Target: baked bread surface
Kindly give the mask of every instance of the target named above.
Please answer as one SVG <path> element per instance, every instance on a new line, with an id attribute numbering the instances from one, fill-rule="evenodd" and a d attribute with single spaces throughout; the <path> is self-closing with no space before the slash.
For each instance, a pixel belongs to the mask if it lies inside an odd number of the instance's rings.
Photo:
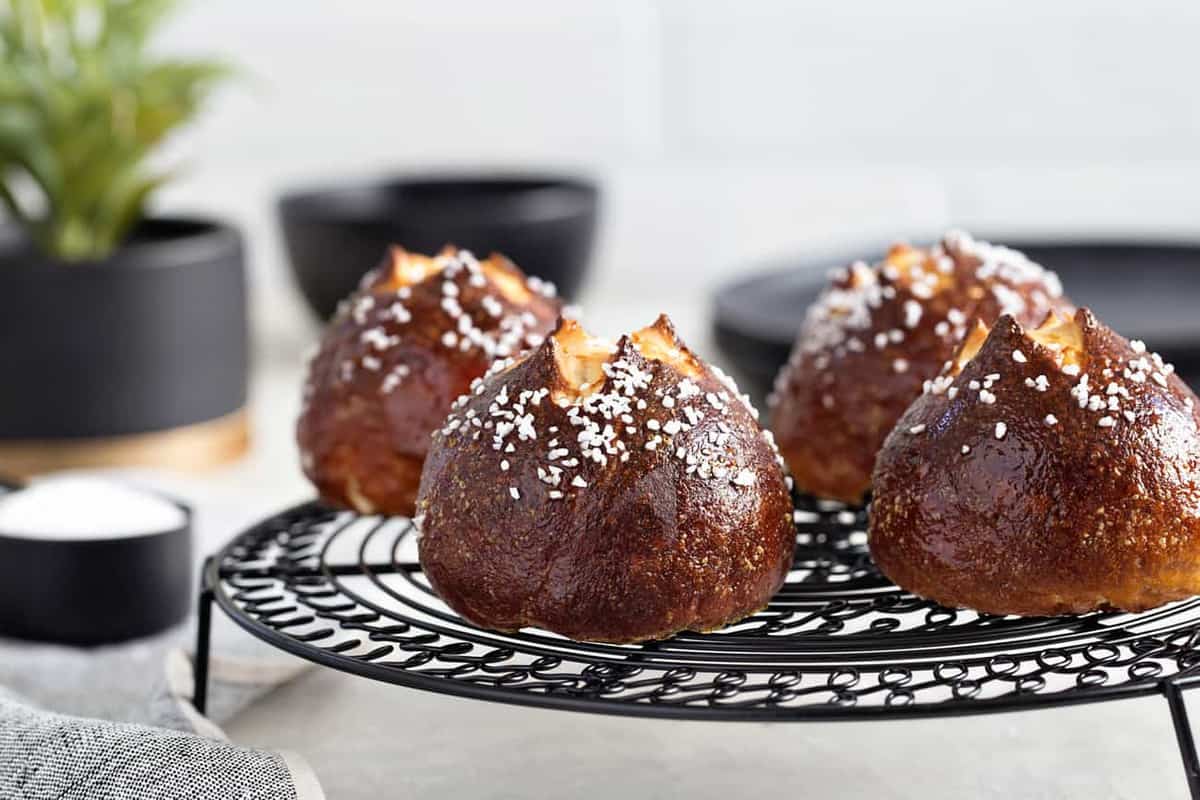
<path id="1" fill-rule="evenodd" d="M 717 629 L 761 609 L 782 584 L 792 561 L 795 539 L 790 498 L 777 450 L 732 382 L 687 350 L 665 318 L 613 345 L 591 339 L 570 320 L 527 358 L 498 366 L 458 402 L 445 425 L 436 432 L 424 469 L 418 506 L 420 562 L 435 591 L 459 614 L 478 625 L 502 631 L 534 625 L 579 640 L 626 642 L 663 638 L 682 630 Z"/>
<path id="2" fill-rule="evenodd" d="M 1195 395 L 1158 356 L 1112 332 L 1085 309 L 1070 318 L 1052 318 L 1035 332 L 1028 332 L 1010 316 L 1001 317 L 989 334 L 970 337 L 950 368 L 929 383 L 888 437 L 875 467 L 869 538 L 873 558 L 886 575 L 904 589 L 948 606 L 963 606 L 994 614 L 1051 615 L 1105 609 L 1140 611 L 1200 592 L 1200 443 Z"/>
<path id="3" fill-rule="evenodd" d="M 990 325 L 1004 312 L 1026 324 L 1037 325 L 1051 309 L 1069 309 L 1056 276 L 1014 250 L 975 240 L 965 233 L 953 232 L 928 250 L 897 244 L 878 265 L 859 262 L 834 273 L 832 284 L 809 310 L 800 335 L 768 401 L 770 425 L 799 489 L 820 496 L 858 504 L 868 490 L 875 457 L 888 433 L 927 380 L 935 376 L 953 352 L 975 317 Z"/>
<path id="4" fill-rule="evenodd" d="M 471 253 L 448 247 L 432 258 L 393 247 L 379 266 L 365 275 L 358 292 L 346 301 L 329 324 L 308 369 L 303 406 L 296 433 L 304 470 L 324 501 L 368 514 L 412 515 L 422 466 L 432 431 L 439 427 L 453 403 L 495 360 L 540 344 L 562 309 L 549 284 L 527 277 L 505 257 L 494 254 L 480 262 Z"/>

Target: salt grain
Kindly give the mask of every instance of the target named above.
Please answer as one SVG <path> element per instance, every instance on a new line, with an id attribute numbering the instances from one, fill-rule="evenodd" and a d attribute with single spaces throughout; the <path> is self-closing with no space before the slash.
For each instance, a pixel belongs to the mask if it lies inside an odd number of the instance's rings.
<path id="1" fill-rule="evenodd" d="M 903 307 L 905 319 L 905 326 L 910 329 L 914 328 L 918 325 L 922 315 L 922 308 L 921 304 L 914 300 L 905 300 Z"/>

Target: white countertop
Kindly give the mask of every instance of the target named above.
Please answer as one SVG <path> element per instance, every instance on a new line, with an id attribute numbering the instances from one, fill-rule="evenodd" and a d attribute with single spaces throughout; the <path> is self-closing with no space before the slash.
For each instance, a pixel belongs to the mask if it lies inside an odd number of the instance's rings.
<path id="1" fill-rule="evenodd" d="M 227 730 L 240 743 L 297 750 L 310 760 L 331 799 L 472 797 L 687 798 L 774 797 L 951 800 L 970 798 L 1160 798 L 1186 798 L 1186 784 L 1164 699 L 1150 698 L 1034 712 L 911 721 L 804 723 L 707 723 L 637 719 L 524 708 L 450 697 L 378 683 L 321 669 L 282 689 L 241 715 Z"/>
<path id="2" fill-rule="evenodd" d="M 531 709 L 441 696 L 315 668 L 304 677 L 248 709 L 226 726 L 233 740 L 246 745 L 296 750 L 309 758 L 331 798 L 354 800 L 381 797 L 663 797 L 726 798 L 732 795 L 794 793 L 810 797 L 959 799 L 964 798 L 1185 798 L 1186 784 L 1165 699 L 1156 697 L 1061 709 L 938 720 L 777 724 L 659 721 Z M 298 405 L 299 353 L 313 332 L 266 344 L 256 376 L 252 401 L 257 425 L 255 449 L 244 462 L 203 479 L 223 509 L 226 525 L 208 525 L 202 547 L 213 549 L 238 525 L 312 494 L 297 472 L 290 425 Z M 706 299 L 697 291 L 668 298 L 620 298 L 588 306 L 592 329 L 610 335 L 651 320 L 662 304 L 669 304 L 681 333 L 699 352 L 712 354 Z"/>

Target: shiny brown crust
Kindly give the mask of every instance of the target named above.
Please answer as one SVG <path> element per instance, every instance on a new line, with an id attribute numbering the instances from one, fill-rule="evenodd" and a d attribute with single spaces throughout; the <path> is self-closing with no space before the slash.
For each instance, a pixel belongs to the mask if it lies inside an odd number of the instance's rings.
<path id="1" fill-rule="evenodd" d="M 435 438 L 424 468 L 419 499 L 420 561 L 436 592 L 459 614 L 478 625 L 505 631 L 533 625 L 579 640 L 626 642 L 663 638 L 682 630 L 704 631 L 723 627 L 762 608 L 783 583 L 792 560 L 795 536 L 790 499 L 780 461 L 769 437 L 728 382 L 678 343 L 667 319 L 653 326 L 676 343 L 688 362 L 679 367 L 662 360 L 648 360 L 628 336 L 620 340 L 600 389 L 588 396 L 592 411 L 573 403 L 557 361 L 558 333 L 527 358 L 490 375 L 459 405 Z M 608 425 L 613 434 L 605 444 L 587 445 L 593 432 L 603 436 Z M 499 436 L 496 426 L 512 417 L 523 423 Z M 629 412 L 611 411 L 623 398 L 629 402 Z"/>
<path id="2" fill-rule="evenodd" d="M 768 402 L 771 428 L 799 489 L 820 496 L 858 504 L 869 487 L 874 458 L 888 433 L 927 380 L 935 376 L 960 342 L 967 322 L 976 317 L 990 324 L 1005 310 L 1027 324 L 1037 324 L 1051 308 L 1068 308 L 1055 276 L 1011 250 L 976 241 L 961 233 L 950 233 L 939 245 L 926 249 L 895 245 L 884 261 L 871 267 L 861 263 L 841 272 L 810 311 L 788 363 L 780 373 Z"/>
<path id="3" fill-rule="evenodd" d="M 494 345 L 506 330 L 513 332 L 499 356 L 537 344 L 553 327 L 562 305 L 547 295 L 546 284 L 531 282 L 510 262 L 496 254 L 479 263 L 468 253 L 448 247 L 437 258 L 439 268 L 411 285 L 399 278 L 405 263 L 433 265 L 430 259 L 393 247 L 380 265 L 365 276 L 359 291 L 345 302 L 324 333 L 319 350 L 310 363 L 303 409 L 296 428 L 303 468 L 324 501 L 366 513 L 411 515 L 431 432 L 441 425 L 454 400 L 488 369 L 496 356 Z M 512 300 L 493 279 L 507 276 L 528 291 Z M 460 334 L 469 318 L 476 343 Z"/>
<path id="4" fill-rule="evenodd" d="M 1080 310 L 1073 319 L 1082 333 L 1084 359 L 1078 376 L 1062 371 L 1052 350 L 1034 341 L 1011 317 L 1001 317 L 978 352 L 955 377 L 953 370 L 911 405 L 887 440 L 876 463 L 869 537 L 872 556 L 886 575 L 906 590 L 949 606 L 963 606 L 994 614 L 1049 615 L 1113 608 L 1136 612 L 1200 592 L 1200 443 L 1195 395 L 1160 359 L 1101 325 L 1088 310 Z M 1087 394 L 1078 389 L 1085 374 Z"/>

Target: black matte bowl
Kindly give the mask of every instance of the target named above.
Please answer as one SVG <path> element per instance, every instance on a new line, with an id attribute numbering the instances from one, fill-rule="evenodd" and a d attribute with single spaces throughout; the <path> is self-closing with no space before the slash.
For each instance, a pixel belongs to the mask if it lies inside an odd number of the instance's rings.
<path id="1" fill-rule="evenodd" d="M 494 251 L 504 254 L 529 274 L 554 282 L 563 296 L 571 300 L 583 282 L 595 233 L 599 191 L 593 183 L 582 179 L 539 175 L 497 175 L 476 176 L 420 175 L 364 184 L 289 192 L 280 199 L 278 207 L 287 250 L 295 277 L 309 305 L 320 318 L 327 319 L 341 300 L 353 291 L 364 272 L 378 264 L 390 244 L 399 244 L 414 252 L 433 253 L 449 243 L 486 255 Z"/>

